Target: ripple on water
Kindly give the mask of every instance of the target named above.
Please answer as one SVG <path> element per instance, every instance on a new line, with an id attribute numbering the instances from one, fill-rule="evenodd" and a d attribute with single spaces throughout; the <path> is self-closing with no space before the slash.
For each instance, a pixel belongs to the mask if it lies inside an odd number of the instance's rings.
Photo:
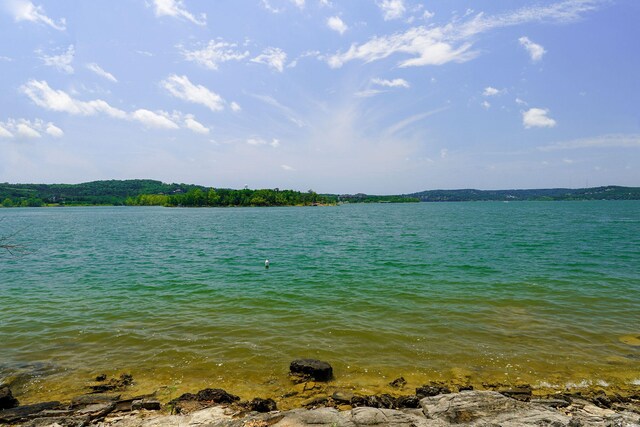
<path id="1" fill-rule="evenodd" d="M 227 386 L 233 391 L 269 395 L 290 388 L 286 375 L 290 359 L 313 356 L 331 361 L 337 373 L 337 384 L 357 383 L 362 390 L 373 390 L 401 374 L 417 385 L 432 379 L 450 379 L 468 375 L 473 382 L 529 382 L 533 384 L 629 384 L 637 380 L 638 323 L 640 307 L 636 294 L 640 288 L 640 235 L 635 228 L 640 218 L 638 202 L 591 202 L 587 203 L 489 203 L 344 206 L 322 209 L 169 209 L 153 208 L 11 209 L 0 226 L 26 225 L 23 236 L 33 253 L 0 263 L 0 342 L 4 343 L 0 379 L 19 382 L 18 392 L 27 400 L 80 392 L 95 373 L 133 372 L 140 393 L 156 389 L 189 391 L 207 386 Z M 52 368 L 39 371 L 22 367 L 50 363 Z M 264 270 L 264 259 L 271 260 L 271 269 Z"/>

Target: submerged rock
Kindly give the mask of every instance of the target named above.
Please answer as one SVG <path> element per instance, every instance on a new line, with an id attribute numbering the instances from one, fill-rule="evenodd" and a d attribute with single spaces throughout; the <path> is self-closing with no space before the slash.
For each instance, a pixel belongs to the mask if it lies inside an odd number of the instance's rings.
<path id="1" fill-rule="evenodd" d="M 310 378 L 316 381 L 329 381 L 333 376 L 333 371 L 332 367 L 329 363 L 314 359 L 298 359 L 291 362 L 290 367 L 290 374 L 299 375 Z"/>
<path id="2" fill-rule="evenodd" d="M 19 402 L 12 394 L 11 389 L 7 386 L 2 386 L 0 389 L 0 410 L 13 408 L 18 406 Z"/>
<path id="3" fill-rule="evenodd" d="M 396 379 L 389 383 L 389 385 L 395 388 L 400 388 L 404 387 L 407 383 L 407 381 L 402 377 L 400 377 Z"/>
<path id="4" fill-rule="evenodd" d="M 448 394 L 452 392 L 448 387 L 439 385 L 423 385 L 423 386 L 416 388 L 416 395 L 421 399 L 425 397 L 436 396 L 442 394 Z"/>
<path id="5" fill-rule="evenodd" d="M 89 387 L 93 393 L 103 393 L 107 392 L 112 391 L 122 390 L 129 386 L 133 384 L 133 375 L 124 373 L 126 374 L 121 374 L 119 378 L 111 378 L 108 382 L 104 383 L 106 380 L 106 376 L 100 375 L 94 379 L 101 384 L 90 385 Z"/>
<path id="6" fill-rule="evenodd" d="M 259 398 L 255 398 L 246 404 L 249 410 L 263 413 L 267 412 L 276 411 L 277 407 L 276 403 L 273 399 L 269 398 L 265 399 Z"/>

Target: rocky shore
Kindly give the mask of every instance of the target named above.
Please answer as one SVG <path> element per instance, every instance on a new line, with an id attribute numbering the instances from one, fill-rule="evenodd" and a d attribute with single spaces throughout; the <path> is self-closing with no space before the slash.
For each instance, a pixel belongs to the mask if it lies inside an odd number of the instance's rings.
<path id="1" fill-rule="evenodd" d="M 400 377 L 389 383 L 398 393 L 371 395 L 358 395 L 345 390 L 336 390 L 331 387 L 332 369 L 328 363 L 315 360 L 303 359 L 294 361 L 290 364 L 291 392 L 276 398 L 255 398 L 246 401 L 222 389 L 209 388 L 193 393 L 186 393 L 166 403 L 161 402 L 153 395 L 122 398 L 122 392 L 133 383 L 133 378 L 126 374 L 110 379 L 101 374 L 88 388 L 88 394 L 75 397 L 69 402 L 45 402 L 21 406 L 8 386 L 0 386 L 0 424 L 15 426 L 79 426 L 129 427 L 200 426 L 261 427 L 327 426 L 336 427 L 384 426 L 413 427 L 468 425 L 466 426 L 640 426 L 640 390 L 624 396 L 599 390 L 584 392 L 559 391 L 542 395 L 528 385 L 510 386 L 486 384 L 482 391 L 467 385 L 428 384 L 411 390 L 405 389 L 406 381 Z M 278 402 L 293 396 L 299 397 L 299 408 L 284 411 L 278 410 Z"/>

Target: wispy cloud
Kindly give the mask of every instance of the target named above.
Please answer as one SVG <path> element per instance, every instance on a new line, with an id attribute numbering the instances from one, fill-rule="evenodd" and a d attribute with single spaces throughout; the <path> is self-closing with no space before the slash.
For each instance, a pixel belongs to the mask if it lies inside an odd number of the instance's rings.
<path id="1" fill-rule="evenodd" d="M 48 66 L 52 67 L 60 71 L 69 74 L 74 74 L 74 69 L 72 65 L 75 53 L 75 49 L 73 45 L 69 45 L 67 49 L 64 53 L 57 55 L 47 55 L 42 53 L 42 51 L 38 50 L 36 52 L 47 67 Z"/>
<path id="2" fill-rule="evenodd" d="M 381 0 L 376 3 L 383 13 L 384 20 L 392 20 L 402 18 L 406 10 L 404 0 Z"/>
<path id="3" fill-rule="evenodd" d="M 525 128 L 540 127 L 555 127 L 557 123 L 555 120 L 548 116 L 550 110 L 546 109 L 536 108 L 532 108 L 522 112 L 523 124 Z"/>
<path id="4" fill-rule="evenodd" d="M 413 115 L 402 120 L 398 122 L 386 129 L 385 134 L 390 136 L 396 134 L 407 127 L 428 117 L 439 113 L 445 111 L 451 107 L 443 107 L 429 111 Z"/>
<path id="5" fill-rule="evenodd" d="M 173 96 L 188 102 L 204 105 L 212 111 L 219 111 L 224 109 L 225 101 L 221 96 L 205 87 L 205 86 L 193 84 L 186 75 L 180 76 L 173 74 L 161 82 L 161 86 L 169 92 Z"/>
<path id="6" fill-rule="evenodd" d="M 226 42 L 222 40 L 210 40 L 207 45 L 200 49 L 190 50 L 185 49 L 180 45 L 182 56 L 188 61 L 192 61 L 209 69 L 213 70 L 217 70 L 220 64 L 230 61 L 239 61 L 249 56 L 249 51 L 245 51 L 237 50 L 237 44 Z"/>
<path id="7" fill-rule="evenodd" d="M 182 19 L 185 19 L 197 25 L 204 26 L 206 25 L 206 14 L 202 13 L 197 17 L 186 9 L 182 0 L 153 0 L 154 4 L 155 14 L 158 17 L 165 16 L 169 16 Z"/>
<path id="8" fill-rule="evenodd" d="M 52 111 L 63 112 L 75 115 L 79 115 L 90 116 L 100 114 L 104 114 L 116 118 L 126 118 L 127 114 L 125 111 L 112 107 L 105 101 L 100 99 L 88 101 L 81 101 L 71 97 L 69 94 L 61 90 L 56 90 L 51 88 L 46 81 L 30 80 L 21 87 L 21 91 L 25 94 L 37 105 L 41 107 Z"/>
<path id="9" fill-rule="evenodd" d="M 268 145 L 274 148 L 278 148 L 280 145 L 280 141 L 274 137 L 270 142 L 262 138 L 258 137 L 251 137 L 246 140 L 247 144 L 255 146 L 259 146 Z"/>
<path id="10" fill-rule="evenodd" d="M 503 93 L 504 91 L 505 90 L 500 90 L 490 86 L 489 86 L 485 88 L 483 92 L 483 96 L 487 97 L 491 97 L 499 95 Z"/>
<path id="11" fill-rule="evenodd" d="M 276 108 L 278 110 L 291 122 L 298 126 L 300 128 L 307 126 L 307 124 L 305 121 L 298 117 L 297 113 L 291 108 L 285 105 L 284 105 L 274 98 L 268 95 L 253 94 L 252 96 L 266 104 Z"/>
<path id="12" fill-rule="evenodd" d="M 279 48 L 269 47 L 264 50 L 261 54 L 251 60 L 251 62 L 259 63 L 264 64 L 278 71 L 279 72 L 283 72 L 284 66 L 287 56 L 287 55 L 283 50 Z"/>
<path id="13" fill-rule="evenodd" d="M 527 37 L 524 36 L 519 38 L 520 45 L 524 47 L 529 54 L 532 61 L 536 62 L 541 60 L 546 51 L 542 46 L 533 42 Z"/>
<path id="14" fill-rule="evenodd" d="M 119 82 L 118 81 L 112 74 L 106 71 L 97 64 L 95 63 L 88 63 L 90 64 L 86 64 L 86 68 L 93 72 L 97 75 L 111 81 L 115 83 Z"/>
<path id="15" fill-rule="evenodd" d="M 94 116 L 103 115 L 122 120 L 136 121 L 149 128 L 175 130 L 183 127 L 202 134 L 204 126 L 194 120 L 194 116 L 175 111 L 171 114 L 161 110 L 152 111 L 143 107 L 130 113 L 111 106 L 106 101 L 99 99 L 88 101 L 82 101 L 72 97 L 64 91 L 52 89 L 46 81 L 30 80 L 19 89 L 37 105 L 47 110 L 82 116 Z M 48 132 L 53 136 L 58 132 L 54 126 Z"/>
<path id="16" fill-rule="evenodd" d="M 57 22 L 51 18 L 47 16 L 43 7 L 34 5 L 31 1 L 25 0 L 8 0 L 6 4 L 10 12 L 13 14 L 14 18 L 17 22 L 26 21 L 43 24 L 59 31 L 64 31 L 66 28 L 66 22 L 64 18 L 60 18 Z"/>
<path id="17" fill-rule="evenodd" d="M 345 33 L 348 29 L 348 27 L 339 16 L 332 16 L 334 17 L 329 17 L 327 20 L 327 26 L 334 31 L 335 31 L 341 34 L 341 35 Z"/>
<path id="18" fill-rule="evenodd" d="M 391 80 L 382 79 L 378 78 L 375 78 L 371 80 L 372 84 L 373 84 L 385 87 L 389 87 L 391 88 L 396 87 L 409 88 L 410 86 L 408 82 L 406 80 L 399 78 Z"/>
<path id="19" fill-rule="evenodd" d="M 207 135 L 210 133 L 210 129 L 206 127 L 202 124 L 200 122 L 196 121 L 193 115 L 187 115 L 184 120 L 185 127 L 196 133 Z"/>
<path id="20" fill-rule="evenodd" d="M 169 114 L 163 111 L 154 112 L 146 109 L 138 109 L 131 114 L 131 118 L 141 123 L 145 126 L 149 128 L 166 129 L 177 129 L 180 127 L 170 118 Z"/>
<path id="21" fill-rule="evenodd" d="M 599 136 L 559 142 L 553 144 L 537 147 L 541 151 L 546 151 L 569 150 L 588 148 L 640 148 L 640 134 L 609 134 Z"/>
<path id="22" fill-rule="evenodd" d="M 597 9 L 599 2 L 595 0 L 567 0 L 545 6 L 527 7 L 503 14 L 488 16 L 483 13 L 479 13 L 465 20 L 455 19 L 445 25 L 427 27 L 423 26 L 413 27 L 403 32 L 373 38 L 362 44 L 354 44 L 344 53 L 339 52 L 327 58 L 328 64 L 333 68 L 339 68 L 349 61 L 358 60 L 369 62 L 381 60 L 395 54 L 407 55 L 411 58 L 399 62 L 400 67 L 435 65 L 441 65 L 451 62 L 466 62 L 478 56 L 479 52 L 471 50 L 478 35 L 494 29 L 534 22 L 567 22 L 580 18 L 584 13 Z"/>
<path id="23" fill-rule="evenodd" d="M 23 119 L 9 119 L 4 122 L 0 122 L 0 138 L 17 139 L 26 139 L 41 138 L 43 133 L 56 138 L 62 137 L 65 133 L 60 128 L 56 126 L 51 122 L 45 122 L 40 119 L 33 120 Z"/>

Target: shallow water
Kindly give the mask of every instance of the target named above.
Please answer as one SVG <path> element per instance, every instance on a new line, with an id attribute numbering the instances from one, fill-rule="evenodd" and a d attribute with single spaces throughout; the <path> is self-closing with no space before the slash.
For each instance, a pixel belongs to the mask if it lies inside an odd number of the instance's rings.
<path id="1" fill-rule="evenodd" d="M 431 380 L 454 380 L 476 384 L 484 382 L 524 383 L 552 387 L 599 385 L 627 386 L 640 383 L 640 348 L 634 338 L 640 335 L 640 202 L 582 202 L 446 203 L 352 205 L 332 207 L 191 209 L 102 207 L 94 208 L 1 209 L 0 236 L 19 230 L 13 240 L 27 246 L 28 254 L 17 257 L 0 254 L 0 382 L 12 382 L 14 391 L 23 402 L 68 397 L 86 392 L 86 382 L 99 373 L 132 372 L 137 383 L 130 393 L 158 391 L 169 396 L 209 386 L 223 387 L 245 398 L 262 395 L 277 396 L 292 385 L 286 376 L 290 360 L 307 356 L 331 362 L 337 375 L 334 384 L 374 392 L 402 374 L 412 387 Z"/>

